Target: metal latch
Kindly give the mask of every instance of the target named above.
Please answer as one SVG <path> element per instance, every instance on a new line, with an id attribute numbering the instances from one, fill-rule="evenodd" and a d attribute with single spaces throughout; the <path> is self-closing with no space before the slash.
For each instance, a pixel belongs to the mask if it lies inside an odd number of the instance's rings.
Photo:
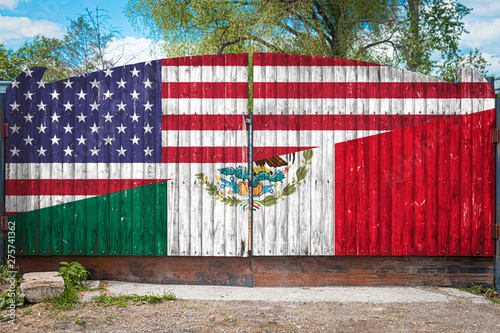
<path id="1" fill-rule="evenodd" d="M 8 123 L 2 123 L 1 129 L 1 133 L 0 133 L 2 138 L 6 138 L 9 137 L 9 128 Z"/>
<path id="2" fill-rule="evenodd" d="M 8 231 L 8 217 L 6 216 L 0 216 L 0 230 L 3 231 Z"/>
<path id="3" fill-rule="evenodd" d="M 499 143 L 500 141 L 500 128 L 496 128 L 492 130 L 492 142 L 495 143 Z"/>
<path id="4" fill-rule="evenodd" d="M 500 239 L 500 224 L 493 224 L 492 227 L 492 238 L 495 239 Z"/>

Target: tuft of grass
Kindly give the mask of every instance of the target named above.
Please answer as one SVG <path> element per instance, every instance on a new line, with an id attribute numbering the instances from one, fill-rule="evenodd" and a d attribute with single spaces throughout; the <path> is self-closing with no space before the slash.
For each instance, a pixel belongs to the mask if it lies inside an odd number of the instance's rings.
<path id="1" fill-rule="evenodd" d="M 154 294 L 149 294 L 141 296 L 135 294 L 129 295 L 112 296 L 105 294 L 101 294 L 92 298 L 92 300 L 96 306 L 107 306 L 114 305 L 120 307 L 126 307 L 132 304 L 134 304 L 138 306 L 144 304 L 156 304 L 160 303 L 165 300 L 175 300 L 178 298 L 171 292 L 162 295 Z"/>
<path id="2" fill-rule="evenodd" d="M 90 273 L 78 262 L 59 262 L 62 266 L 59 270 L 58 276 L 63 277 L 65 284 L 64 291 L 59 295 L 52 295 L 51 299 L 47 296 L 46 301 L 52 303 L 54 308 L 60 310 L 67 310 L 72 309 L 78 306 L 78 292 L 82 290 L 89 290 L 84 284 L 87 280 L 87 278 Z"/>
<path id="3" fill-rule="evenodd" d="M 471 293 L 477 295 L 483 296 L 492 302 L 500 304 L 500 295 L 496 292 L 494 288 L 487 287 L 479 284 L 471 283 L 471 285 L 470 286 L 462 287 L 458 287 L 457 289 Z"/>
<path id="4" fill-rule="evenodd" d="M 76 318 L 75 320 L 75 324 L 82 325 L 86 322 L 84 320 L 80 318 Z"/>

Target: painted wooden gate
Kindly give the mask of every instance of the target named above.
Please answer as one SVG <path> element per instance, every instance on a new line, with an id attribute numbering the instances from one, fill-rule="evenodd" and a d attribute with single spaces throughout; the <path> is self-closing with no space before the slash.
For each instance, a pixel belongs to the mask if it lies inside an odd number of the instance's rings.
<path id="1" fill-rule="evenodd" d="M 166 59 L 119 67 L 51 83 L 43 82 L 43 68 L 32 68 L 20 74 L 7 89 L 6 111 L 9 133 L 6 171 L 6 211 L 17 226 L 17 249 L 20 254 L 49 255 L 115 255 L 248 256 L 251 226 L 253 256 L 379 255 L 446 256 L 492 256 L 491 230 L 494 198 L 494 166 L 491 133 L 494 123 L 494 91 L 477 72 L 464 68 L 459 71 L 459 83 L 452 84 L 411 72 L 359 61 L 310 56 L 258 53 L 254 55 L 252 165 L 249 169 L 248 98 L 248 54 L 221 55 Z M 250 208 L 254 212 L 249 226 Z"/>

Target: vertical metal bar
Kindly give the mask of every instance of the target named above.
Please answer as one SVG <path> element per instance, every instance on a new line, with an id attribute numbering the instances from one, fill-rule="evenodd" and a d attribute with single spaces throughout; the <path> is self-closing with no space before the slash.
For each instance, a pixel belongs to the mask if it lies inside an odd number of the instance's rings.
<path id="1" fill-rule="evenodd" d="M 0 173 L 0 216 L 5 216 L 5 189 L 4 185 L 5 181 L 5 142 L 6 138 L 0 138 L 1 142 Z M 0 265 L 5 265 L 5 238 L 4 232 L 0 229 Z M 5 93 L 0 93 L 0 124 L 3 124 L 5 119 Z"/>
<path id="2" fill-rule="evenodd" d="M 497 142 L 495 152 L 495 222 L 497 225 L 500 221 L 500 144 Z M 494 285 L 497 292 L 500 292 L 500 239 L 496 239 L 495 242 L 494 270 Z M 495 97 L 495 122 L 496 128 L 500 128 L 500 99 Z M 494 90 L 494 77 L 488 77 L 487 80 L 492 86 Z"/>

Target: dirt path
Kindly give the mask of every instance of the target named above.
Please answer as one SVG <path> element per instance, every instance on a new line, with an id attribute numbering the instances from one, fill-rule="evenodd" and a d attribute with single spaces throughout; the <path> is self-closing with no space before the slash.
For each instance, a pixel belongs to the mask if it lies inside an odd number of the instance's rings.
<path id="1" fill-rule="evenodd" d="M 18 319 L 16 324 L 0 323 L 1 332 L 110 332 L 294 332 L 439 332 L 500 332 L 500 305 L 489 301 L 447 288 L 421 288 L 425 291 L 447 296 L 448 300 L 439 302 L 387 303 L 347 302 L 287 302 L 183 300 L 165 301 L 159 304 L 131 305 L 126 307 L 108 306 L 97 306 L 91 303 L 82 304 L 78 309 L 63 311 L 55 311 L 45 304 L 32 305 L 18 310 Z"/>

